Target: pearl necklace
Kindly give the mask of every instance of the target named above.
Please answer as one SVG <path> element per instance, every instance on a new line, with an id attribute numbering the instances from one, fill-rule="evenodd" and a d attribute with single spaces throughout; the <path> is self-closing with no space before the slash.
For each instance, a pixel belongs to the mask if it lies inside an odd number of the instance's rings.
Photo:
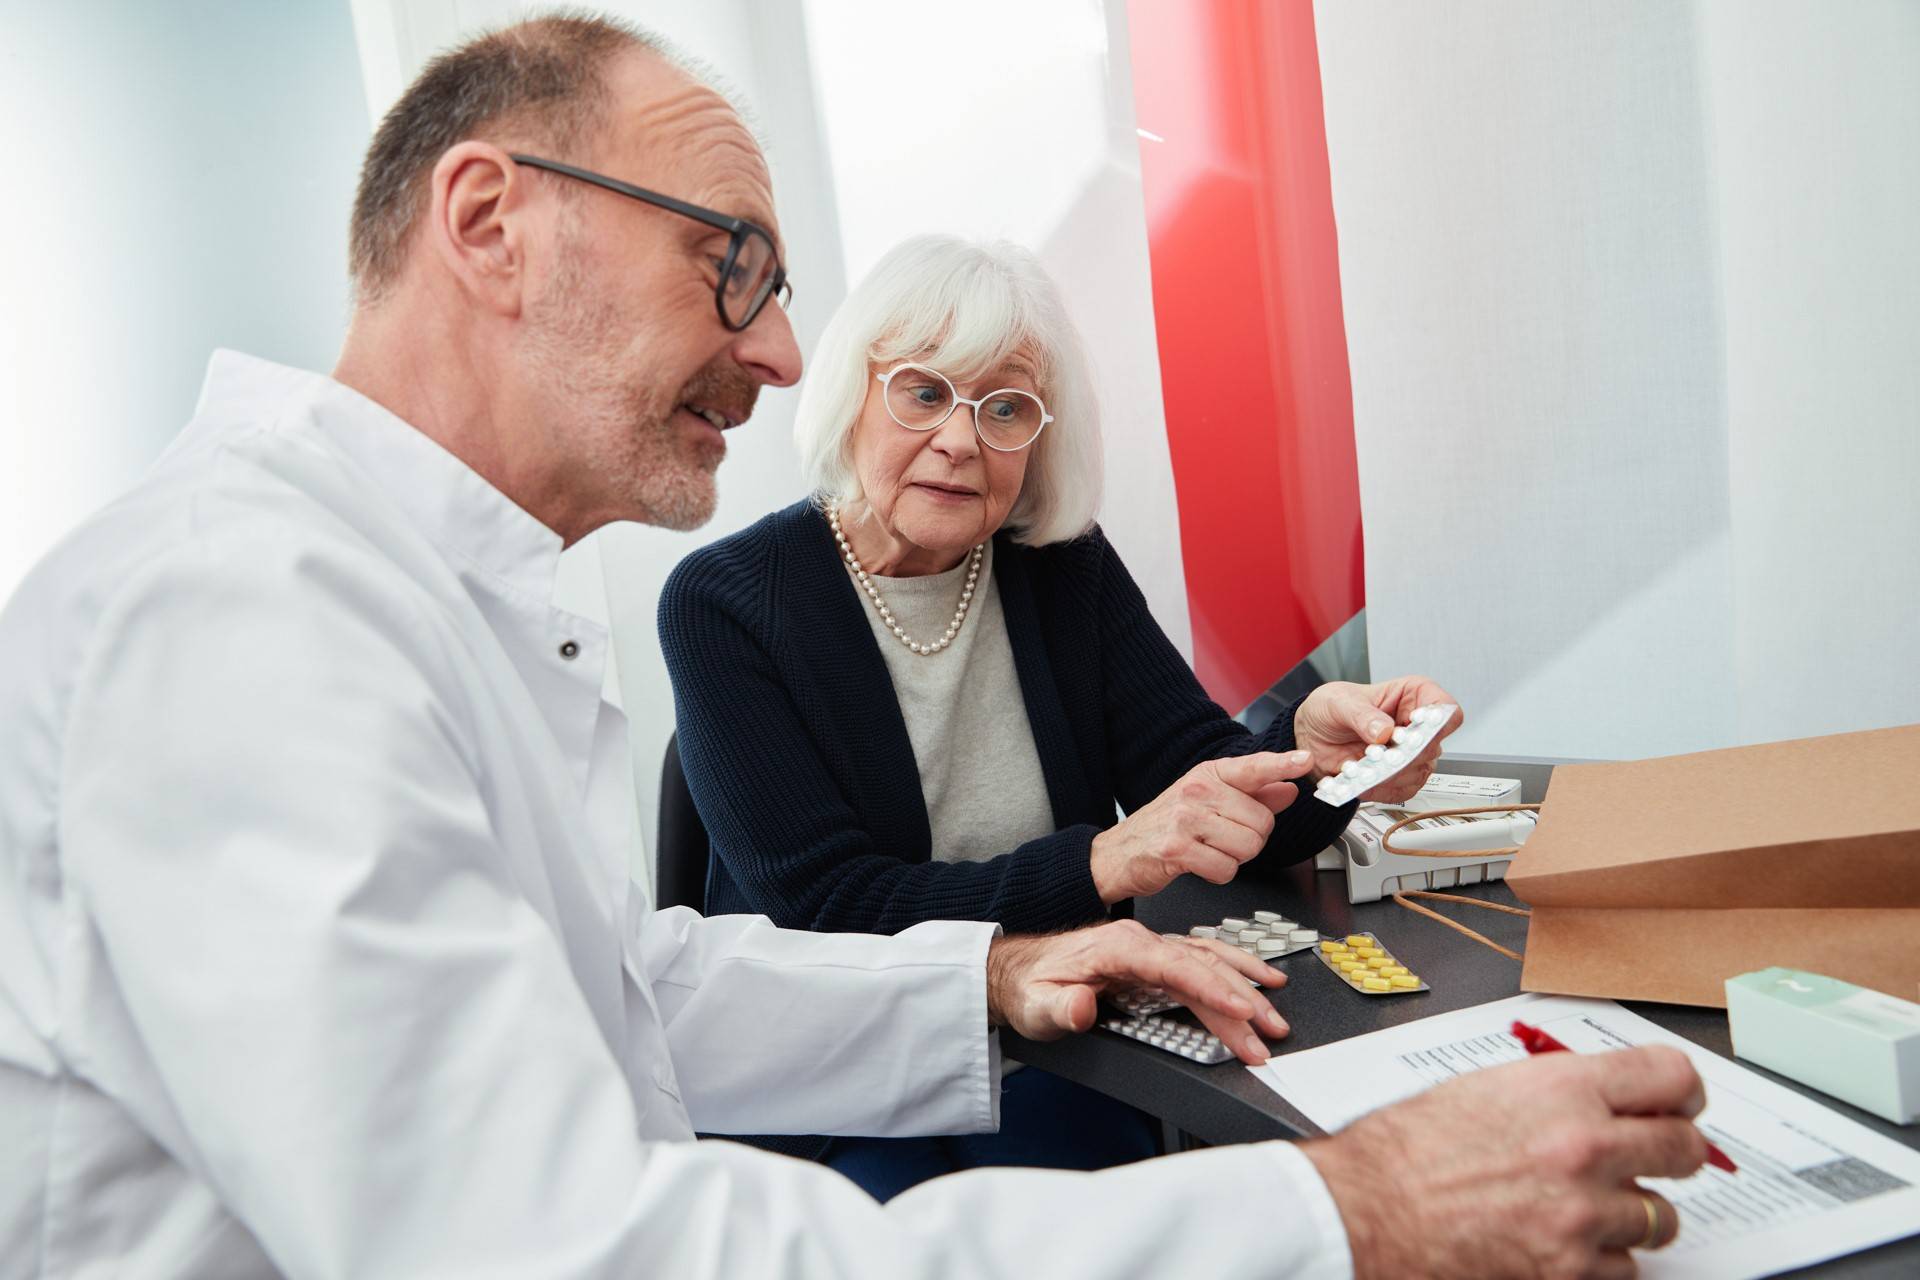
<path id="1" fill-rule="evenodd" d="M 832 531 L 844 560 L 861 588 L 876 608 L 885 626 L 910 650 L 920 656 L 928 656 L 942 651 L 951 644 L 965 620 L 974 593 L 985 544 L 978 544 L 971 550 L 969 569 L 956 611 L 944 635 L 938 640 L 922 643 L 909 636 L 895 619 L 879 590 L 854 553 L 841 529 L 837 505 L 827 508 Z"/>

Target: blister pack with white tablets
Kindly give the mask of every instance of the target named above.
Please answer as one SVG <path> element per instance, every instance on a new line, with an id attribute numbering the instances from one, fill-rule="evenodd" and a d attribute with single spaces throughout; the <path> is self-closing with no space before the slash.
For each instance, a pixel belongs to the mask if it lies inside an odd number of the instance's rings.
<path id="1" fill-rule="evenodd" d="M 1107 993 L 1105 999 L 1118 1010 L 1130 1018 L 1144 1018 L 1181 1007 L 1180 1002 L 1169 995 L 1164 989 L 1155 987 L 1129 991 Z"/>
<path id="2" fill-rule="evenodd" d="M 1351 934 L 1340 940 L 1324 940 L 1317 948 L 1320 959 L 1355 990 L 1368 995 L 1389 995 L 1431 990 L 1427 984 L 1393 956 L 1371 932 Z"/>
<path id="3" fill-rule="evenodd" d="M 1389 779 L 1415 760 L 1449 724 L 1457 709 L 1457 705 L 1441 703 L 1415 708 L 1408 725 L 1395 727 L 1389 745 L 1373 744 L 1366 747 L 1362 756 L 1343 765 L 1339 773 L 1326 776 L 1315 787 L 1315 797 L 1328 805 L 1343 805 Z"/>
<path id="4" fill-rule="evenodd" d="M 1272 960 L 1311 948 L 1319 942 L 1318 932 L 1272 911 L 1257 911 L 1249 918 L 1227 917 L 1219 925 L 1194 926 L 1187 937 L 1222 940 L 1262 960 Z M 1180 1007 L 1180 1003 L 1162 988 L 1151 987 L 1125 991 L 1107 992 L 1104 997 L 1110 1005 L 1132 1018 L 1149 1017 Z M 1181 935 L 1169 933 L 1160 935 L 1170 941 L 1181 941 Z"/>
<path id="5" fill-rule="evenodd" d="M 1216 925 L 1195 926 L 1189 930 L 1189 937 L 1215 939 L 1236 947 L 1259 959 L 1274 960 L 1314 946 L 1320 940 L 1317 930 L 1276 912 L 1262 910 L 1253 912 L 1250 917 L 1225 917 Z"/>
<path id="6" fill-rule="evenodd" d="M 1109 1017 L 1100 1024 L 1107 1029 L 1204 1065 L 1210 1065 L 1231 1059 L 1235 1056 L 1220 1039 L 1203 1028 L 1186 1024 L 1167 1017 L 1149 1016 L 1145 1017 Z"/>

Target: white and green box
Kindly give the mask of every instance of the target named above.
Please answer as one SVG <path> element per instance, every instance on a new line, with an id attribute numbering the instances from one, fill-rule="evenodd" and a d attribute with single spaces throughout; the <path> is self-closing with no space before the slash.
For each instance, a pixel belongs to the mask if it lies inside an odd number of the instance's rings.
<path id="1" fill-rule="evenodd" d="M 1734 1054 L 1899 1124 L 1913 1123 L 1920 1115 L 1920 1005 L 1832 978 L 1776 966 L 1731 977 L 1724 982 Z"/>

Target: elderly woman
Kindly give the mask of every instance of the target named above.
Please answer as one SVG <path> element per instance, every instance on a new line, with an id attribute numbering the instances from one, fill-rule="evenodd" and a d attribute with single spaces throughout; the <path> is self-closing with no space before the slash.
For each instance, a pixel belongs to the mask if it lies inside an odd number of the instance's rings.
<path id="1" fill-rule="evenodd" d="M 713 848 L 707 910 L 764 913 L 783 926 L 891 933 L 930 919 L 990 919 L 1015 932 L 1059 929 L 1100 919 L 1188 871 L 1224 883 L 1250 858 L 1296 862 L 1330 843 L 1350 817 L 1297 788 L 1382 740 L 1420 704 L 1451 699 L 1424 679 L 1320 687 L 1255 736 L 1206 696 L 1096 524 L 1102 456 L 1092 388 L 1073 327 L 1037 260 L 1020 248 L 925 236 L 896 247 L 849 297 L 824 334 L 799 404 L 795 435 L 812 496 L 686 558 L 660 600 L 660 637 L 675 690 L 681 760 Z M 1151 1135 L 1139 1114 L 1034 1070 L 1008 1076 L 1001 1135 L 987 1140 L 835 1141 L 826 1158 L 883 1197 L 930 1174 L 982 1162 L 1093 1168 L 1151 1153 Z M 1436 746 L 1376 798 L 1405 798 L 1430 774 Z"/>

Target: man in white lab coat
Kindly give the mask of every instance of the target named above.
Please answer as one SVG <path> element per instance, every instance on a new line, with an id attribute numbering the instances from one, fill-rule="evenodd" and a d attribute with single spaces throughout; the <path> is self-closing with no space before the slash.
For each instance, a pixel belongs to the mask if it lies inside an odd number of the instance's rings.
<path id="1" fill-rule="evenodd" d="M 632 34 L 593 20 L 544 20 L 471 45 L 433 65 L 383 124 L 369 156 L 352 233 L 358 311 L 333 378 L 218 353 L 194 420 L 140 486 L 67 538 L 18 590 L 0 626 L 0 1275 L 707 1277 L 1173 1274 L 1223 1264 L 1244 1275 L 1626 1273 L 1629 1247 L 1671 1237 L 1672 1209 L 1629 1181 L 1697 1166 L 1699 1085 L 1677 1054 L 1543 1061 L 1471 1078 L 1317 1144 L 1212 1150 L 1093 1175 L 996 1169 L 936 1181 L 880 1207 L 830 1169 L 692 1136 L 695 1131 L 891 1134 L 979 1131 L 997 1123 L 997 1024 L 1044 1036 L 1087 1027 L 1102 985 L 1165 983 L 1254 1060 L 1278 1022 L 1222 956 L 1117 924 L 1049 939 L 1004 939 L 982 924 L 925 924 L 895 938 L 816 935 L 628 903 L 628 765 L 622 717 L 599 698 L 607 635 L 550 604 L 560 548 L 615 518 L 691 527 L 709 514 L 723 428 L 747 417 L 759 385 L 793 383 L 800 359 L 776 296 L 784 278 L 766 167 L 732 109 Z"/>

